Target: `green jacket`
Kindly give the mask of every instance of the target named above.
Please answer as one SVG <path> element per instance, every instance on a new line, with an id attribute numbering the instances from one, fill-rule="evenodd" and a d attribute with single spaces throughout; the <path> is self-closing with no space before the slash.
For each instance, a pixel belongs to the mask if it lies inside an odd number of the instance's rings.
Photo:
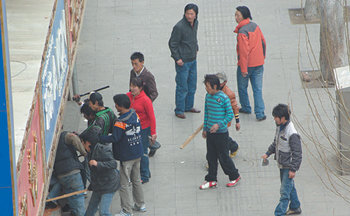
<path id="1" fill-rule="evenodd" d="M 190 62 L 195 60 L 197 55 L 198 47 L 197 33 L 198 27 L 198 23 L 197 19 L 195 19 L 193 29 L 192 27 L 185 17 L 184 15 L 183 18 L 174 26 L 168 43 L 170 51 L 171 51 L 171 57 L 176 61 L 180 59 L 184 62 Z"/>

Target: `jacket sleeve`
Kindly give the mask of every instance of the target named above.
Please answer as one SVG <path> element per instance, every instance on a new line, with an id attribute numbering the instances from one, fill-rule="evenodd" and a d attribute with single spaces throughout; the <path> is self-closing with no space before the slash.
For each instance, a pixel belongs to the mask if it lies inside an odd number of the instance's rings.
<path id="1" fill-rule="evenodd" d="M 147 87 L 148 85 L 149 96 L 152 102 L 158 97 L 158 93 L 155 80 L 154 76 L 150 73 L 149 73 L 146 83 Z"/>
<path id="2" fill-rule="evenodd" d="M 146 100 L 144 104 L 147 115 L 149 118 L 150 119 L 151 135 L 155 135 L 156 133 L 156 122 L 153 106 L 152 102 L 150 100 Z"/>
<path id="3" fill-rule="evenodd" d="M 266 153 L 269 157 L 270 155 L 275 153 L 276 145 L 276 140 L 274 139 L 273 143 L 269 146 L 268 151 Z"/>
<path id="4" fill-rule="evenodd" d="M 99 155 L 102 155 L 103 159 L 104 158 L 106 159 L 102 161 L 97 161 L 97 168 L 98 170 L 105 169 L 116 169 L 117 167 L 117 162 L 113 157 L 112 148 L 103 148 L 103 146 L 100 150 Z"/>
<path id="5" fill-rule="evenodd" d="M 233 91 L 229 91 L 227 95 L 229 97 L 231 104 L 232 109 L 234 114 L 235 120 L 236 118 L 236 123 L 240 122 L 239 121 L 239 109 L 235 94 Z"/>
<path id="6" fill-rule="evenodd" d="M 249 40 L 248 38 L 245 34 L 239 33 L 237 37 L 238 48 L 237 52 L 238 56 L 238 65 L 240 66 L 242 74 L 243 73 L 247 73 L 248 71 L 248 64 L 249 46 Z"/>
<path id="7" fill-rule="evenodd" d="M 291 150 L 291 157 L 290 170 L 295 172 L 296 171 L 298 170 L 301 164 L 302 158 L 302 150 L 300 136 L 297 134 L 292 134 L 289 139 L 289 143 Z"/>
<path id="8" fill-rule="evenodd" d="M 171 51 L 171 57 L 176 61 L 180 59 L 181 59 L 180 53 L 179 50 L 180 45 L 181 41 L 181 32 L 180 28 L 176 25 L 175 25 L 172 31 L 171 36 L 168 43 L 170 51 Z"/>
<path id="9" fill-rule="evenodd" d="M 76 135 L 72 133 L 67 133 L 65 136 L 65 143 L 73 145 L 76 150 L 80 152 L 80 154 L 84 155 L 85 157 L 87 154 L 87 153 L 83 145 L 80 140 L 80 138 Z"/>
<path id="10" fill-rule="evenodd" d="M 227 96 L 224 104 L 224 106 L 226 115 L 224 119 L 222 121 L 218 122 L 218 123 L 220 127 L 220 128 L 225 127 L 228 123 L 232 121 L 233 117 L 233 113 L 231 105 L 228 97 Z"/>
<path id="11" fill-rule="evenodd" d="M 262 37 L 262 41 L 263 53 L 265 59 L 266 57 L 266 41 L 260 29 L 261 39 Z"/>
<path id="12" fill-rule="evenodd" d="M 135 77 L 134 74 L 133 70 L 131 70 L 130 73 L 129 86 L 129 91 L 130 93 L 130 88 L 131 80 Z"/>
<path id="13" fill-rule="evenodd" d="M 113 126 L 112 135 L 104 135 L 100 136 L 99 141 L 101 143 L 116 143 L 120 141 L 123 133 L 123 129 L 117 126 L 116 125 L 120 124 L 124 124 L 121 122 L 116 122 L 114 127 Z"/>

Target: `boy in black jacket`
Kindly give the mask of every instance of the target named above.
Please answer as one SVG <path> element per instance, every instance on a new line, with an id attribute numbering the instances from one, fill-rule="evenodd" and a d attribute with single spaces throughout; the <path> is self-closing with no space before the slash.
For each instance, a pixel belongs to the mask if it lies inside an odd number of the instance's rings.
<path id="1" fill-rule="evenodd" d="M 141 184 L 140 167 L 141 156 L 143 155 L 143 149 L 141 135 L 140 133 L 141 129 L 140 121 L 136 113 L 133 109 L 130 109 L 130 102 L 129 97 L 125 94 L 118 94 L 113 97 L 116 109 L 117 109 L 120 115 L 116 121 L 113 128 L 112 135 L 108 136 L 100 136 L 100 143 L 113 143 L 113 153 L 115 158 L 121 162 L 121 190 L 120 188 L 121 206 L 122 209 L 120 214 L 115 215 L 127 216 L 132 215 L 132 210 L 144 212 L 146 211 L 143 192 Z M 132 183 L 132 189 L 133 199 L 135 202 L 134 207 L 132 207 L 132 201 L 129 196 L 129 181 Z"/>
<path id="2" fill-rule="evenodd" d="M 110 211 L 110 207 L 113 197 L 115 193 L 120 187 L 120 175 L 117 169 L 117 161 L 114 159 L 111 144 L 105 145 L 98 143 L 98 135 L 100 128 L 93 126 L 82 133 L 80 137 L 85 148 L 88 153 L 88 161 L 91 173 L 91 181 L 89 189 L 93 191 L 92 195 L 90 199 L 88 207 L 86 211 L 85 216 L 94 216 L 99 208 L 100 215 L 111 215 Z"/>

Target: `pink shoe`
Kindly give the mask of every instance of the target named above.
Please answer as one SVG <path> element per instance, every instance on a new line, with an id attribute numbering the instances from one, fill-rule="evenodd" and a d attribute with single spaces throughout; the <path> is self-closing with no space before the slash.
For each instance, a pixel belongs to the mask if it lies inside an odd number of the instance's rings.
<path id="1" fill-rule="evenodd" d="M 202 185 L 201 184 L 199 188 L 202 190 L 203 190 L 215 187 L 217 186 L 217 182 L 215 181 L 208 181 L 210 182 L 205 181 Z"/>
<path id="2" fill-rule="evenodd" d="M 236 186 L 236 184 L 240 181 L 241 177 L 240 176 L 235 180 L 231 181 L 225 185 L 228 187 L 232 187 Z"/>

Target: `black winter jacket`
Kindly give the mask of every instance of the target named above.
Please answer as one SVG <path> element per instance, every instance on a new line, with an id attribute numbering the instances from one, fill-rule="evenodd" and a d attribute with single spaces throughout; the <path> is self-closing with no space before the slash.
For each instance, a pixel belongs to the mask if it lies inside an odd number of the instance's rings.
<path id="1" fill-rule="evenodd" d="M 108 144 L 105 145 L 97 143 L 95 146 L 91 146 L 91 150 L 88 154 L 88 160 L 97 160 L 97 166 L 90 166 L 91 174 L 91 182 L 89 188 L 93 191 L 98 192 L 103 194 L 108 193 L 114 192 L 118 190 L 120 186 L 120 175 L 117 169 L 117 161 L 113 158 L 112 145 Z"/>

